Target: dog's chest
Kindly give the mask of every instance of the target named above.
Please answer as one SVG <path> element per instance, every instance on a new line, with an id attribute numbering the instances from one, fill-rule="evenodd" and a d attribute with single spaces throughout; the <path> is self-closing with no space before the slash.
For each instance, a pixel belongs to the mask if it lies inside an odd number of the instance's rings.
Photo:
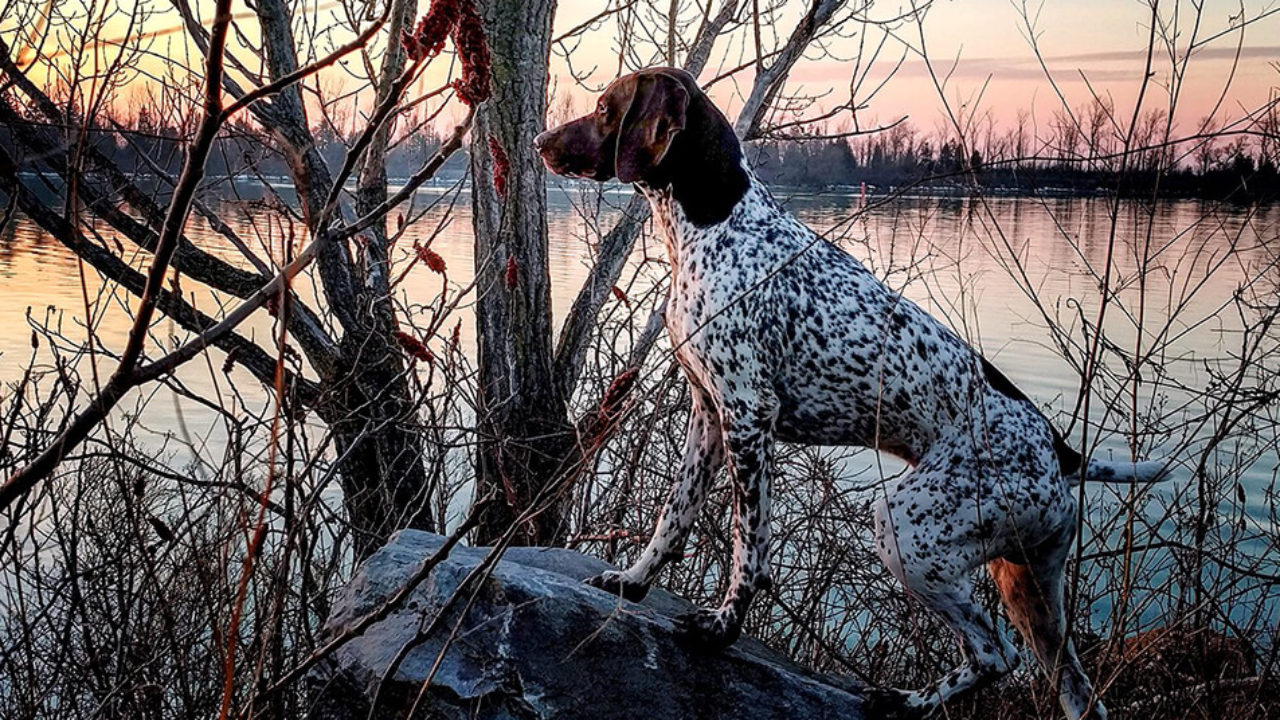
<path id="1" fill-rule="evenodd" d="M 666 250 L 672 272 L 670 293 L 664 319 L 676 357 L 692 380 L 704 386 L 710 384 L 710 374 L 716 371 L 713 355 L 727 329 L 741 318 L 752 298 L 733 299 L 735 288 L 746 281 L 740 280 L 750 269 L 742 267 L 741 257 L 731 257 L 735 245 L 725 236 L 727 224 L 699 228 L 687 220 L 679 206 L 667 192 L 650 190 L 645 193 L 652 204 L 653 216 Z"/>
<path id="2" fill-rule="evenodd" d="M 714 350 L 715 338 L 722 334 L 720 325 L 732 321 L 733 315 L 728 315 L 716 300 L 724 289 L 713 280 L 707 258 L 700 252 L 686 249 L 684 253 L 670 255 L 672 268 L 672 286 L 664 319 L 675 355 L 689 376 L 704 388 L 712 384 L 710 376 L 714 369 L 709 356 Z"/>

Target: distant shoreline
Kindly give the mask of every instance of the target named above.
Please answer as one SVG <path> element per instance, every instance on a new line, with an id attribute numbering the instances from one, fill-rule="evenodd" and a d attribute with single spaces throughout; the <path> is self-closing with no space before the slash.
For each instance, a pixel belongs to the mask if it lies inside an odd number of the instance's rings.
<path id="1" fill-rule="evenodd" d="M 879 182 L 822 184 L 777 182 L 762 178 L 776 193 L 795 195 L 802 193 L 832 197 L 858 197 L 864 194 L 869 198 L 883 199 L 888 197 L 958 199 L 982 197 L 1045 199 L 1101 199 L 1118 197 L 1128 200 L 1149 200 L 1154 195 L 1158 201 L 1187 201 L 1194 200 L 1240 204 L 1270 204 L 1280 201 L 1280 182 L 1242 183 L 1228 189 L 1221 184 L 1212 184 L 1207 187 L 1189 187 L 1186 181 L 1172 182 L 1158 190 L 1148 183 L 1133 183 L 1121 193 L 1099 181 L 1075 184 L 983 183 L 980 173 L 978 185 L 907 177 L 878 178 Z M 239 185 L 264 186 L 279 190 L 294 190 L 290 177 L 271 175 L 206 175 L 205 188 L 229 182 Z M 462 173 L 447 173 L 419 187 L 419 192 L 452 188 L 461 181 L 463 190 L 469 189 L 470 181 Z M 548 190 L 567 190 L 594 183 L 590 181 L 547 177 Z M 632 188 L 611 180 L 602 187 L 605 193 L 631 195 Z M 410 177 L 388 177 L 389 189 L 399 189 Z M 139 173 L 135 176 L 144 183 L 160 183 L 160 179 L 150 173 Z M 19 177 L 35 178 L 43 174 L 30 171 L 20 171 Z M 57 176 L 44 175 L 45 182 L 59 183 Z M 348 184 L 354 189 L 354 179 Z"/>

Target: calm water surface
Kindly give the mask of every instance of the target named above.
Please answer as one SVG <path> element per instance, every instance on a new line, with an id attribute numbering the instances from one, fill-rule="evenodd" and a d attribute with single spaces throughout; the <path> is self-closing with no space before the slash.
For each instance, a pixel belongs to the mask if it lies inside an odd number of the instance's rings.
<path id="1" fill-rule="evenodd" d="M 1078 376 L 1056 347 L 1050 323 L 1066 327 L 1079 339 L 1083 320 L 1095 321 L 1101 295 L 1098 277 L 1112 258 L 1112 289 L 1120 302 L 1105 315 L 1108 339 L 1127 355 L 1161 337 L 1170 339 L 1161 360 L 1167 374 L 1158 387 L 1149 368 L 1138 394 L 1140 412 L 1150 420 L 1175 427 L 1203 409 L 1187 400 L 1210 380 L 1210 369 L 1227 367 L 1241 340 L 1240 329 L 1250 317 L 1237 314 L 1231 298 L 1242 287 L 1265 297 L 1280 287 L 1280 212 L 1187 202 L 1161 203 L 1150 221 L 1139 204 L 1125 204 L 1113 224 L 1110 201 L 1098 199 L 990 199 L 985 202 L 949 199 L 900 199 L 877 206 L 878 198 L 780 190 L 776 193 L 797 215 L 863 261 L 893 287 L 940 317 L 994 362 L 1031 397 L 1051 412 L 1070 412 L 1078 395 Z M 99 375 L 109 374 L 114 362 L 101 354 L 124 347 L 134 298 L 108 284 L 30 222 L 20 218 L 0 238 L 0 397 L 6 408 L 12 385 L 32 360 L 45 369 L 52 367 L 55 349 L 90 388 L 92 361 L 78 350 L 90 326 L 96 331 Z M 565 188 L 549 191 L 550 264 L 556 328 L 589 270 L 594 249 L 589 239 L 608 229 L 631 194 L 623 188 Z M 138 440 L 179 462 L 190 453 L 184 436 L 207 457 L 220 457 L 225 427 L 210 409 L 154 385 L 126 399 L 113 421 L 134 416 Z M 427 240 L 447 260 L 449 287 L 463 287 L 471 280 L 472 246 L 468 200 L 441 186 L 418 193 L 417 208 L 432 208 L 408 230 L 394 254 L 393 278 L 407 266 L 413 240 Z M 189 363 L 177 375 L 187 387 L 227 407 L 264 408 L 268 401 L 257 382 L 237 368 L 237 396 L 221 372 L 222 352 L 213 352 L 210 361 Z M 642 238 L 621 281 L 642 325 L 667 275 L 661 245 L 649 234 Z M 1253 528 L 1270 534 L 1278 465 L 1273 438 L 1257 438 L 1272 448 L 1238 477 Z M 226 220 L 265 258 L 282 258 L 287 231 L 248 202 L 227 202 L 221 208 Z M 426 324 L 421 308 L 438 296 L 444 280 L 419 264 L 395 290 L 410 314 L 401 320 Z M 1178 456 L 1189 457 L 1213 429 L 1185 431 L 1161 448 L 1142 447 L 1145 455 L 1164 455 L 1186 441 Z M 236 258 L 235 252 L 198 218 L 188 226 L 189 237 L 222 256 Z M 181 289 L 201 310 L 215 316 L 230 302 L 187 280 Z M 1248 622 L 1258 608 L 1272 619 L 1280 604 L 1274 586 L 1260 606 L 1246 600 L 1226 611 L 1238 622 Z M 162 318 L 153 328 L 153 344 L 169 345 L 187 335 Z M 256 317 L 243 331 L 269 348 L 272 344 L 269 317 Z M 1127 458 L 1128 442 L 1123 433 L 1105 433 L 1101 452 Z M 1129 423 L 1095 402 L 1092 422 L 1125 430 Z M 31 349 L 32 321 L 54 328 L 60 339 Z M 458 312 L 464 346 L 474 351 L 472 319 L 465 306 Z M 1101 501 L 1104 490 L 1092 489 L 1091 513 L 1115 513 L 1115 501 Z M 1190 476 L 1184 466 L 1159 493 L 1177 493 Z M 308 277 L 298 290 L 315 307 L 322 306 Z M 240 198 L 264 196 L 261 186 L 237 186 Z M 615 318 L 631 310 L 612 297 L 606 309 Z M 867 456 L 857 455 L 843 468 L 853 477 Z M 1266 552 L 1260 541 L 1241 550 L 1258 558 Z M 1092 606 L 1096 618 L 1109 611 L 1106 598 Z M 1144 620 L 1158 622 L 1160 607 L 1142 612 Z M 1221 457 L 1250 449 L 1230 445 Z M 649 365 L 664 361 L 662 345 Z M 117 241 L 104 226 L 102 242 Z"/>
<path id="2" fill-rule="evenodd" d="M 1099 199 L 988 199 L 985 203 L 954 199 L 901 199 L 878 206 L 879 198 L 781 190 L 776 193 L 798 216 L 854 254 L 890 284 L 943 319 L 991 359 L 1032 398 L 1049 408 L 1069 411 L 1078 396 L 1078 376 L 1054 345 L 1048 319 L 1080 333 L 1081 317 L 1093 322 L 1098 312 L 1099 276 L 1112 249 L 1113 285 L 1125 310 L 1110 308 L 1105 322 L 1110 340 L 1131 354 L 1137 341 L 1136 316 L 1142 310 L 1144 348 L 1162 330 L 1174 337 L 1163 359 L 1172 378 L 1194 389 L 1209 381 L 1205 370 L 1228 357 L 1238 344 L 1241 319 L 1230 306 L 1233 293 L 1242 286 L 1274 289 L 1280 285 L 1280 212 L 1181 201 L 1160 204 L 1150 224 L 1138 203 L 1123 205 L 1113 238 L 1110 201 Z M 96 330 L 102 350 L 117 351 L 126 341 L 132 297 L 112 287 L 27 220 L 19 219 L 0 240 L 0 381 L 15 381 L 32 358 L 30 321 L 44 322 L 60 330 L 62 352 L 89 381 L 89 359 L 69 354 L 86 337 L 86 319 Z M 550 259 L 556 328 L 588 271 L 594 249 L 588 239 L 607 229 L 630 194 L 625 189 L 585 190 L 570 186 L 549 190 Z M 447 260 L 449 285 L 459 288 L 471 280 L 472 244 L 466 191 L 455 198 L 448 187 L 419 192 L 417 208 L 434 207 L 412 227 L 397 247 L 394 278 L 407 263 L 412 240 L 432 237 L 447 216 L 432 246 Z M 156 444 L 165 442 L 181 423 L 201 442 L 217 446 L 223 427 L 205 407 L 154 388 L 136 394 L 137 404 L 150 399 L 140 423 Z M 249 204 L 228 202 L 221 210 L 263 257 L 280 258 L 285 231 Z M 660 243 L 647 234 L 638 245 L 622 284 L 641 303 L 646 289 L 664 280 L 666 268 Z M 1250 515 L 1262 523 L 1268 516 L 1266 492 L 1276 481 L 1276 457 L 1267 455 L 1241 478 L 1249 494 Z M 221 352 L 209 363 L 192 363 L 179 374 L 185 384 L 209 396 L 226 398 L 228 387 L 220 372 Z M 440 291 L 442 279 L 419 264 L 395 290 L 409 307 L 431 301 Z M 194 219 L 187 230 L 197 242 L 231 259 L 235 252 L 201 220 Z M 1139 392 L 1142 410 L 1159 417 L 1151 398 L 1179 408 L 1182 392 L 1142 385 Z M 182 289 L 205 312 L 216 316 L 225 300 L 187 281 Z M 154 326 L 155 342 L 167 344 L 186 335 L 163 319 Z M 246 333 L 269 345 L 269 320 L 263 316 L 247 327 Z M 1129 448 L 1124 436 L 1112 435 L 1103 448 L 1122 454 Z M 470 314 L 460 311 L 464 343 L 473 346 Z M 1094 420 L 1122 428 L 1125 422 L 1098 410 Z M 51 363 L 49 342 L 33 355 L 43 366 Z M 300 285 L 302 295 L 318 307 L 309 279 Z M 241 198 L 264 195 L 260 187 L 240 186 Z M 241 385 L 251 399 L 258 386 L 245 375 Z M 109 373 L 113 361 L 98 357 L 100 373 Z M 103 242 L 116 242 L 105 227 Z"/>

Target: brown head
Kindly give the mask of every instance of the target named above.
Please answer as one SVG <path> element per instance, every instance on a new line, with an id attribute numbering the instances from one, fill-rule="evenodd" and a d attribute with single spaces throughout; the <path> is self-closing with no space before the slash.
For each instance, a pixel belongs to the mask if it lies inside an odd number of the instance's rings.
<path id="1" fill-rule="evenodd" d="M 656 189 L 669 188 L 693 223 L 705 226 L 723 221 L 745 191 L 749 181 L 743 168 L 740 144 L 729 123 L 687 72 L 673 68 L 651 68 L 618 78 L 604 90 L 593 113 L 538 135 L 534 144 L 547 167 L 556 174 L 604 181 L 615 177 L 621 182 L 637 182 Z"/>

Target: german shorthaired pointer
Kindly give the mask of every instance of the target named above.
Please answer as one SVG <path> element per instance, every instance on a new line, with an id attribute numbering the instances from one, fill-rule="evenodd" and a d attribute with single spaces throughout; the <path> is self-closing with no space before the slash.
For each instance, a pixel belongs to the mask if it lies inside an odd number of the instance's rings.
<path id="1" fill-rule="evenodd" d="M 951 697 L 1011 670 L 1017 653 L 974 597 L 973 569 L 986 564 L 1009 615 L 1041 665 L 1059 685 L 1061 703 L 1070 717 L 1106 717 L 1064 631 L 1063 578 L 1078 513 L 1072 486 L 1080 481 L 1081 460 L 1029 399 L 947 327 L 886 286 L 852 257 L 820 237 L 781 208 L 748 167 L 731 126 L 687 72 L 656 67 L 620 78 L 606 88 L 593 113 L 540 135 L 534 142 L 548 169 L 565 176 L 634 183 L 651 203 L 671 260 L 672 288 L 665 320 L 675 352 L 691 387 L 692 405 L 683 467 L 650 542 L 635 566 L 587 582 L 628 599 L 642 599 L 664 564 L 679 557 L 719 468 L 727 467 L 735 498 L 734 555 L 727 595 L 719 608 L 702 610 L 677 621 L 689 639 L 702 646 L 721 648 L 736 640 L 752 597 L 769 586 L 770 476 L 774 441 L 870 446 L 914 465 L 908 474 L 889 480 L 875 507 L 875 535 L 878 552 L 894 577 L 950 625 L 961 642 L 964 663 L 919 692 L 873 691 L 874 712 L 886 716 L 926 716 Z M 1143 482 L 1160 478 L 1162 464 L 1089 462 L 1084 480 Z"/>

